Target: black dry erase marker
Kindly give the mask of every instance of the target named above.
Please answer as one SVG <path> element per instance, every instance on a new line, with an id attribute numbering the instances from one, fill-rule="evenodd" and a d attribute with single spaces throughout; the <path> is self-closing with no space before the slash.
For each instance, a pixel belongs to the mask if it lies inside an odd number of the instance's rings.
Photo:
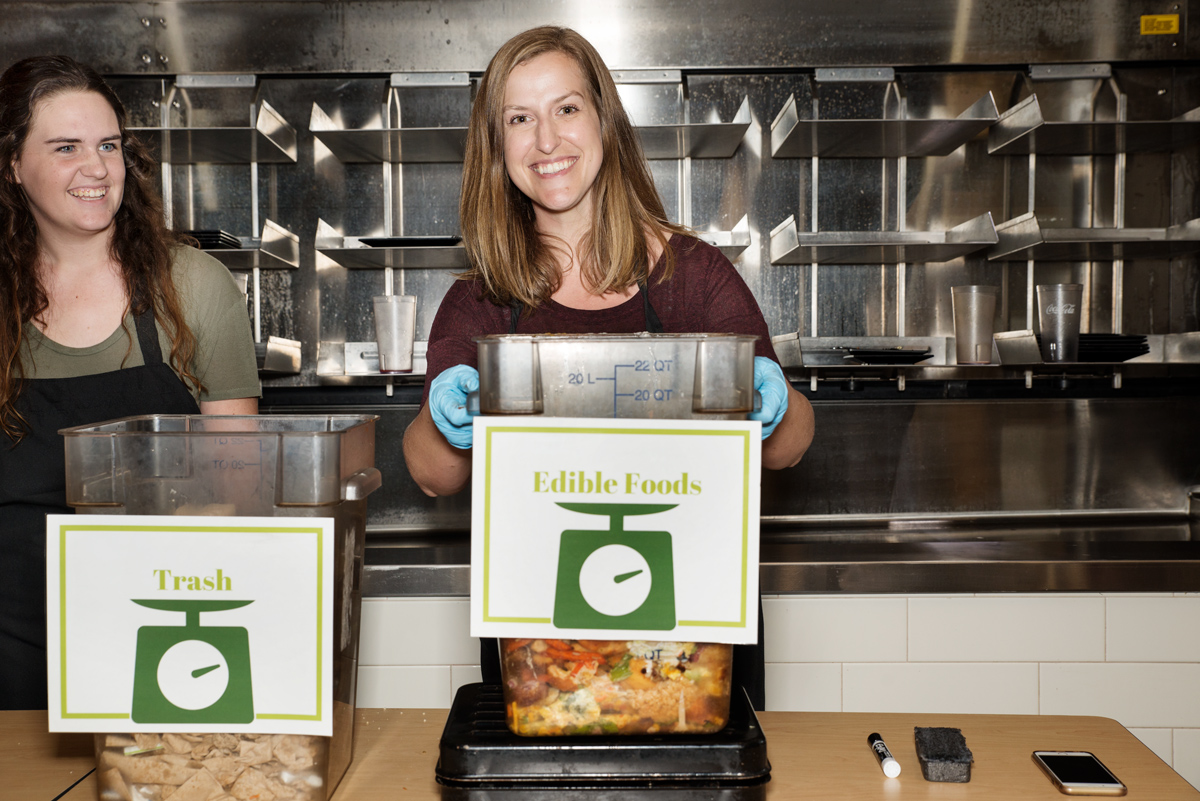
<path id="1" fill-rule="evenodd" d="M 868 737 L 868 742 L 880 765 L 886 777 L 893 778 L 898 777 L 901 772 L 901 766 L 894 758 L 878 733 L 871 733 Z"/>

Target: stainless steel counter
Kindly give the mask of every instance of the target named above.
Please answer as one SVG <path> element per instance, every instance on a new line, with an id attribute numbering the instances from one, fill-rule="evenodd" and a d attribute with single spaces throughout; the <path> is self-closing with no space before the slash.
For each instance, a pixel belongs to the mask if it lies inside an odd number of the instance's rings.
<path id="1" fill-rule="evenodd" d="M 764 522 L 761 551 L 761 590 L 764 595 L 818 593 L 881 593 L 1200 592 L 1200 517 L 1143 513 L 1109 514 L 1094 516 L 1053 515 L 1033 517 L 845 519 L 781 525 Z M 469 536 L 465 531 L 378 536 L 369 540 L 364 577 L 364 597 L 469 595 Z"/>

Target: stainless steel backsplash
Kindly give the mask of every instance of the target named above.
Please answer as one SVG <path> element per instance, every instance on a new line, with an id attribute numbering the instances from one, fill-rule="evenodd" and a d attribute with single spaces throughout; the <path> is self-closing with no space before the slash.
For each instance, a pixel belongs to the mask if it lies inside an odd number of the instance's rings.
<path id="1" fill-rule="evenodd" d="M 769 233 L 791 215 L 800 231 L 943 231 L 988 212 L 998 224 L 1032 210 L 1044 226 L 1163 228 L 1200 217 L 1197 142 L 1166 151 L 1110 155 L 989 155 L 985 132 L 944 156 L 897 158 L 773 158 L 770 125 L 791 97 L 803 119 L 952 119 L 990 92 L 1000 113 L 1035 93 L 1048 120 L 1170 120 L 1200 106 L 1200 26 L 1189 26 L 1200 0 L 1164 4 L 1150 0 L 906 0 L 862 6 L 833 0 L 498 3 L 477 0 L 345 2 L 185 2 L 1 2 L 5 20 L 0 62 L 52 51 L 74 55 L 110 76 L 137 127 L 250 126 L 264 100 L 296 130 L 295 163 L 171 165 L 164 178 L 176 226 L 257 237 L 267 219 L 299 237 L 298 266 L 263 270 L 251 295 L 260 339 L 277 336 L 301 343 L 299 373 L 264 376 L 270 391 L 359 384 L 379 390 L 379 460 L 386 484 L 370 503 L 372 531 L 467 528 L 468 499 L 425 499 L 407 477 L 398 443 L 414 407 L 387 404 L 384 379 L 332 375 L 327 357 L 350 343 L 374 339 L 369 297 L 384 290 L 383 270 L 345 270 L 314 246 L 320 221 L 344 235 L 456 235 L 461 163 L 357 163 L 340 161 L 308 128 L 315 104 L 344 128 L 466 126 L 472 85 L 497 47 L 518 30 L 549 22 L 574 26 L 593 41 L 614 71 L 678 70 L 668 83 L 622 83 L 623 96 L 637 125 L 728 122 L 746 100 L 752 120 L 732 157 L 655 160 L 652 169 L 671 216 L 701 232 L 731 232 L 744 217 L 750 241 L 734 262 L 760 303 L 773 334 L 827 337 L 951 337 L 950 287 L 968 282 L 1002 286 L 998 330 L 1032 329 L 1032 285 L 1070 280 L 1086 284 L 1084 331 L 1168 335 L 1200 331 L 1200 274 L 1195 256 L 1125 262 L 1001 262 L 977 253 L 936 264 L 772 265 Z M 1186 512 L 1189 487 L 1200 485 L 1200 426 L 1195 398 L 1168 390 L 1089 399 L 1035 393 L 1025 400 L 909 400 L 891 375 L 894 394 L 886 400 L 855 400 L 804 381 L 817 410 L 817 440 L 800 467 L 764 476 L 763 517 L 796 520 L 835 516 L 939 516 L 1137 510 Z M 418 340 L 426 339 L 439 301 L 454 278 L 452 269 L 395 270 L 393 289 L 418 296 Z M 817 80 L 816 69 L 893 68 L 891 83 Z M 177 86 L 176 75 L 252 75 L 244 87 Z M 393 74 L 466 74 L 466 84 L 391 86 Z M 1181 34 L 1141 34 L 1140 18 L 1178 13 Z M 1074 78 L 1033 68 L 1074 65 Z M 1186 366 L 1158 374 L 1194 376 Z"/>

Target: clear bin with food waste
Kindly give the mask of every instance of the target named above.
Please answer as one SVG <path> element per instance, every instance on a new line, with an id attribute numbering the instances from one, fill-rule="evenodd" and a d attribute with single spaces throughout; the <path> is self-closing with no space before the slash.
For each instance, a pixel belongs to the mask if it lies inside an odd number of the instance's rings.
<path id="1" fill-rule="evenodd" d="M 480 378 L 478 404 L 480 414 L 532 414 L 567 417 L 743 420 L 757 405 L 752 381 L 756 336 L 727 334 L 642 334 L 498 335 L 476 338 Z M 728 722 L 731 687 L 732 646 L 713 643 L 502 638 L 499 642 L 506 715 L 510 730 L 519 735 L 706 733 L 720 731 Z"/>
<path id="2" fill-rule="evenodd" d="M 721 730 L 729 719 L 732 646 L 725 644 L 678 642 L 511 639 L 500 639 L 502 680 L 509 729 L 519 735 L 714 733 Z"/>
<path id="3" fill-rule="evenodd" d="M 271 416 L 151 415 L 62 430 L 65 441 L 67 503 L 82 514 L 334 517 L 334 603 L 333 737 L 286 734 L 241 734 L 108 733 L 95 735 L 99 792 L 104 801 L 275 799 L 282 801 L 327 801 L 348 767 L 352 754 L 367 496 L 382 484 L 375 465 L 374 415 L 285 415 Z"/>

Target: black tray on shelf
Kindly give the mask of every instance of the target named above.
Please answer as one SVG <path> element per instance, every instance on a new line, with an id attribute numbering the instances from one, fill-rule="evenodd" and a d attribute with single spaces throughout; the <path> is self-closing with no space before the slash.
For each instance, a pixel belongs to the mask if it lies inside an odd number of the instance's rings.
<path id="1" fill-rule="evenodd" d="M 661 800 L 672 799 L 718 798 L 733 801 L 763 798 L 770 773 L 765 736 L 743 691 L 732 694 L 729 724 L 714 734 L 565 736 L 561 737 L 519 737 L 507 728 L 502 690 L 499 685 L 469 684 L 458 689 L 441 740 L 435 779 L 443 786 L 443 799 L 506 798 L 604 799 L 632 792 Z"/>
<path id="2" fill-rule="evenodd" d="M 188 230 L 179 232 L 193 238 L 199 243 L 201 249 L 241 249 L 242 245 L 241 240 L 224 230 Z"/>
<path id="3" fill-rule="evenodd" d="M 393 236 L 391 237 L 366 237 L 358 239 L 362 244 L 375 248 L 401 248 L 424 247 L 455 247 L 462 243 L 461 237 L 453 236 Z"/>
<path id="4" fill-rule="evenodd" d="M 921 349 L 905 348 L 901 347 L 880 349 L 858 348 L 846 348 L 846 354 L 843 358 L 848 363 L 884 365 L 910 365 L 915 364 L 933 357 L 933 352 L 930 348 Z"/>
<path id="5" fill-rule="evenodd" d="M 1137 335 L 1101 334 L 1080 334 L 1078 362 L 1123 362 L 1150 352 L 1146 335 Z M 1040 348 L 1041 342 L 1041 335 L 1037 334 L 1037 340 Z"/>

